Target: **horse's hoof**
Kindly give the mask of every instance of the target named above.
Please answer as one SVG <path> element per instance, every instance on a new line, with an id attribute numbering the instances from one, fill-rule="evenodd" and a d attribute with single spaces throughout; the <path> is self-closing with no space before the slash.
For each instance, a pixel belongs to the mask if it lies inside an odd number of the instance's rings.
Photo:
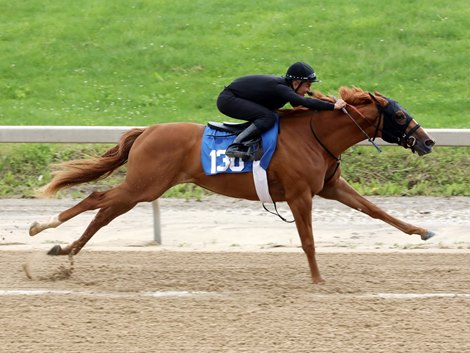
<path id="1" fill-rule="evenodd" d="M 51 248 L 47 254 L 48 255 L 55 256 L 60 255 L 60 254 L 62 250 L 60 245 L 55 245 L 55 246 Z"/>
<path id="2" fill-rule="evenodd" d="M 39 224 L 36 220 L 35 222 L 32 223 L 29 230 L 29 235 L 32 236 L 33 236 L 39 233 L 39 229 L 37 228 Z"/>
<path id="3" fill-rule="evenodd" d="M 425 241 L 431 238 L 436 235 L 435 233 L 430 231 L 426 231 L 424 235 L 421 236 L 421 239 Z"/>
<path id="4" fill-rule="evenodd" d="M 325 284 L 325 280 L 322 278 L 316 278 L 318 279 L 313 279 L 312 282 L 314 285 L 320 285 Z"/>

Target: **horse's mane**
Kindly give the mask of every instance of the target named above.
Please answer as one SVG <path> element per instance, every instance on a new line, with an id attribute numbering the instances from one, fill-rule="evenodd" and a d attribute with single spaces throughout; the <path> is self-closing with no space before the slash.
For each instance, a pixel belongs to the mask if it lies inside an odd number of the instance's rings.
<path id="1" fill-rule="evenodd" d="M 344 86 L 339 89 L 339 91 L 341 98 L 351 105 L 360 105 L 369 104 L 373 102 L 372 98 L 370 95 L 370 93 L 360 88 L 355 86 L 351 87 L 344 87 Z M 334 102 L 333 97 L 327 96 L 320 92 L 315 92 L 313 97 L 319 99 L 330 102 Z M 386 105 L 387 102 L 383 95 L 375 91 L 374 96 L 382 105 Z"/>
<path id="2" fill-rule="evenodd" d="M 349 104 L 353 105 L 357 105 L 368 104 L 372 102 L 372 98 L 370 97 L 369 93 L 365 91 L 360 88 L 354 86 L 352 87 L 341 87 L 339 90 L 340 95 L 342 98 L 344 100 Z"/>
<path id="3" fill-rule="evenodd" d="M 324 95 L 324 94 L 318 91 L 314 92 L 312 97 L 318 99 L 332 103 L 336 102 L 335 101 L 335 99 L 331 96 Z"/>
<path id="4" fill-rule="evenodd" d="M 369 104 L 373 102 L 373 98 L 371 97 L 371 93 L 365 91 L 360 88 L 354 86 L 350 88 L 348 87 L 341 87 L 339 91 L 342 98 L 344 100 L 349 104 L 354 105 L 360 105 Z M 375 99 L 383 106 L 388 106 L 388 101 L 383 95 L 376 91 L 375 90 L 373 95 Z"/>

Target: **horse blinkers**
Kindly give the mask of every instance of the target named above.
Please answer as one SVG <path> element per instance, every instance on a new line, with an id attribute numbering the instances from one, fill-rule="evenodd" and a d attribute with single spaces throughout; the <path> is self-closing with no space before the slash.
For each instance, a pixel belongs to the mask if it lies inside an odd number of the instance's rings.
<path id="1" fill-rule="evenodd" d="M 388 101 L 388 104 L 383 108 L 374 97 L 377 107 L 383 116 L 383 125 L 381 129 L 382 133 L 382 139 L 387 142 L 397 144 L 411 149 L 413 153 L 417 152 L 420 156 L 431 152 L 435 143 L 424 131 L 421 127 L 399 103 L 391 99 L 383 97 Z M 421 136 L 417 136 L 419 131 Z"/>

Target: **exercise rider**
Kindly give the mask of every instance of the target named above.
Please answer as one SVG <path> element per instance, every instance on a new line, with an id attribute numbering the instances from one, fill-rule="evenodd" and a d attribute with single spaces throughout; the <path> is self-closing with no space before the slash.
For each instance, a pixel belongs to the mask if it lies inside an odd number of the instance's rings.
<path id="1" fill-rule="evenodd" d="M 276 110 L 288 103 L 295 107 L 300 106 L 316 110 L 330 110 L 343 108 L 346 104 L 342 99 L 338 99 L 335 104 L 306 96 L 312 94 L 310 90 L 312 82 L 320 82 L 311 66 L 303 62 L 296 62 L 289 67 L 285 76 L 263 75 L 250 75 L 241 77 L 235 80 L 222 91 L 217 100 L 217 108 L 224 114 L 230 117 L 251 122 L 249 126 L 237 136 L 233 143 L 227 149 L 225 154 L 229 157 L 238 157 L 244 160 L 253 160 L 249 150 L 249 142 L 259 137 L 261 133 L 268 130 L 274 125 L 276 117 Z"/>

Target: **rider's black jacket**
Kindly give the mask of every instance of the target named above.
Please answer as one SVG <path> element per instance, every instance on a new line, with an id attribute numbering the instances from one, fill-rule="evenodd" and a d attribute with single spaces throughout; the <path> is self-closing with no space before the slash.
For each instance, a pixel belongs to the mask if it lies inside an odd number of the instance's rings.
<path id="1" fill-rule="evenodd" d="M 237 96 L 259 104 L 271 110 L 275 110 L 281 108 L 288 102 L 293 106 L 303 106 L 311 109 L 326 110 L 334 110 L 334 104 L 313 98 L 302 97 L 296 93 L 284 77 L 268 75 L 249 75 L 238 78 L 225 88 Z"/>

